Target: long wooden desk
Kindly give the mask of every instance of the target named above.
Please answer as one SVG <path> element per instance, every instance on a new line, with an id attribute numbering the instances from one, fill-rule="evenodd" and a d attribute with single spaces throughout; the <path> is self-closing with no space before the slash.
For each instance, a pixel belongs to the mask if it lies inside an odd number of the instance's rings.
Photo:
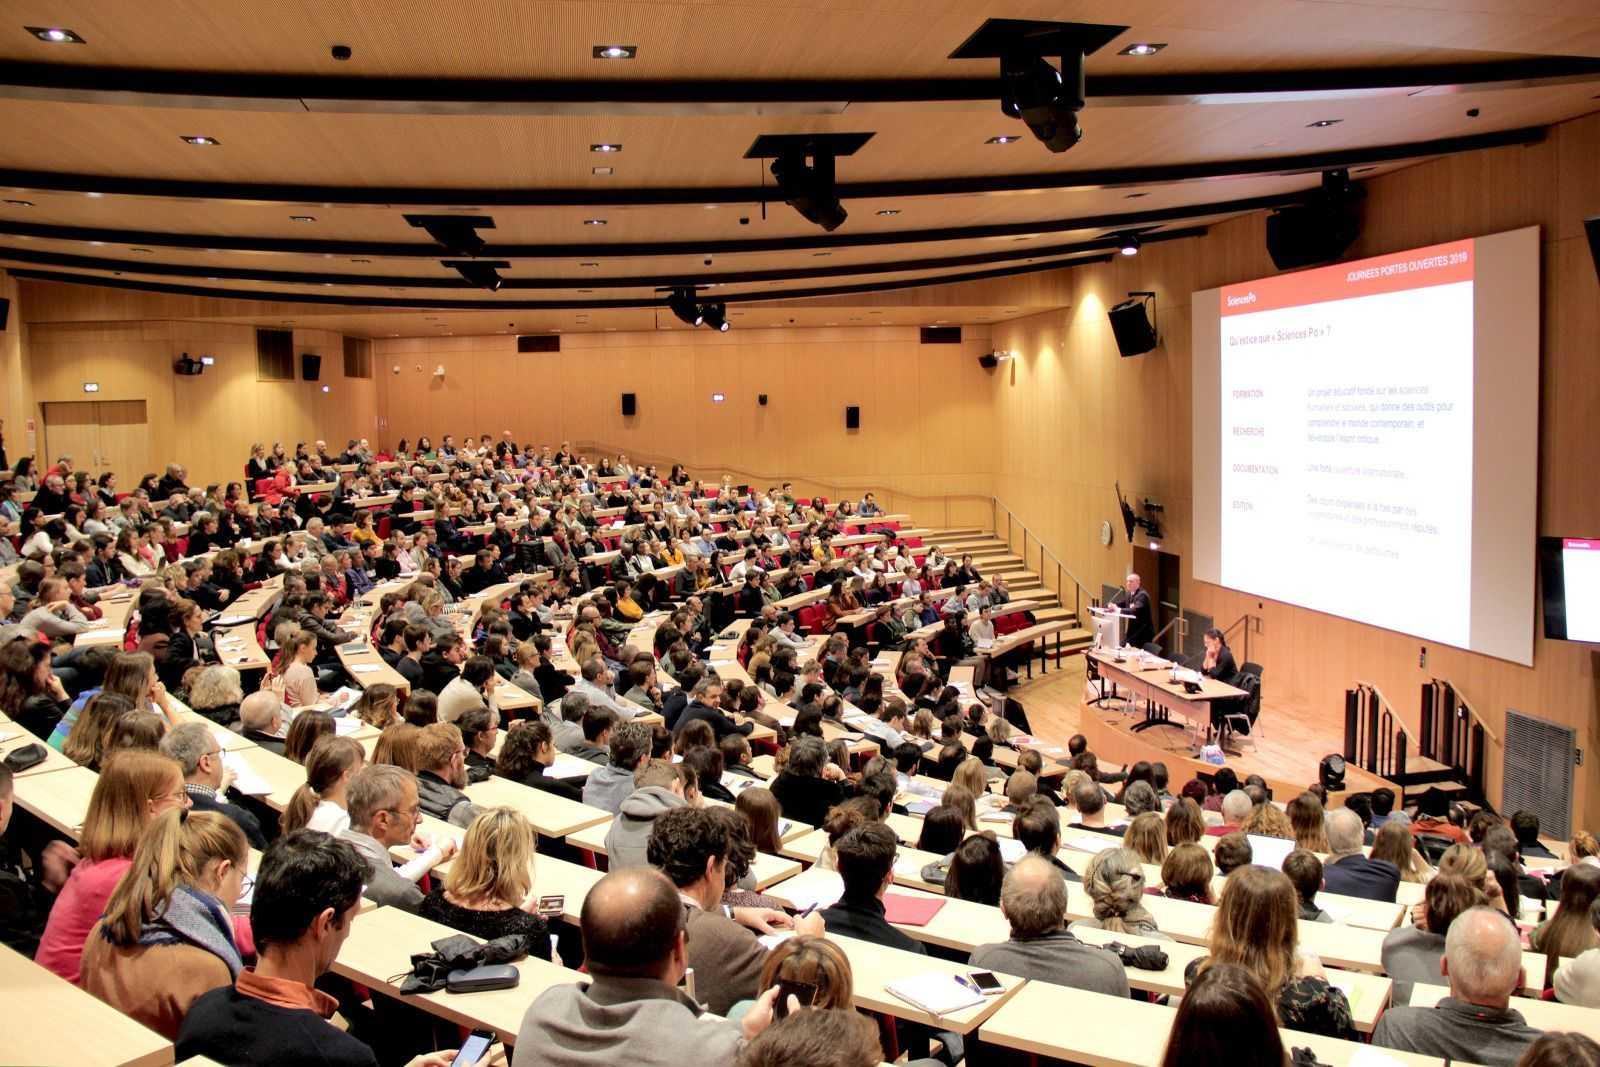
<path id="1" fill-rule="evenodd" d="M 1211 701 L 1247 697 L 1246 691 L 1213 679 L 1201 676 L 1198 683 L 1199 691 L 1192 694 L 1186 691 L 1182 683 L 1170 680 L 1171 661 L 1134 654 L 1127 655 L 1122 663 L 1117 662 L 1117 655 L 1096 649 L 1087 649 L 1084 654 L 1095 663 L 1104 681 L 1126 689 L 1135 700 L 1144 699 L 1147 707 L 1147 720 L 1134 728 L 1168 722 L 1202 739 L 1211 725 Z M 1173 721 L 1159 716 L 1176 711 L 1186 722 Z"/>
<path id="2" fill-rule="evenodd" d="M 965 965 L 838 935 L 827 936 L 845 952 L 851 964 L 855 1007 L 965 1035 L 976 1029 L 1020 989 L 1029 983 L 1012 975 L 998 975 L 1005 988 L 1001 994 L 987 998 L 983 1003 L 946 1016 L 933 1016 L 890 993 L 885 986 L 898 980 L 929 972 L 940 972 L 953 976 L 966 974 L 969 968 Z"/>
<path id="3" fill-rule="evenodd" d="M 548 837 L 562 838 L 579 830 L 610 820 L 612 813 L 499 777 L 492 777 L 484 781 L 470 785 L 464 790 L 469 799 L 480 807 L 504 806 L 511 807 L 523 813 L 540 833 Z"/>
<path id="4" fill-rule="evenodd" d="M 92 995 L 80 989 L 9 948 L 0 945 L 0 1001 L 5 1004 L 7 1025 L 0 1027 L 0 1062 L 10 1065 L 48 1065 L 69 1063 L 89 1067 L 163 1067 L 174 1062 L 174 1044 Z"/>
<path id="5" fill-rule="evenodd" d="M 14 783 L 15 801 L 19 806 L 71 840 L 77 840 L 98 778 L 94 772 L 78 765 L 42 774 L 17 778 Z"/>
<path id="6" fill-rule="evenodd" d="M 1528 1025 L 1546 1031 L 1579 1032 L 1593 1040 L 1600 1041 L 1600 1009 L 1528 997 L 1517 997 L 1512 1000 L 1510 1007 L 1522 1014 Z M 1449 987 L 1442 985 L 1415 983 L 1412 989 L 1409 1005 L 1413 1007 L 1432 1007 L 1449 994 Z"/>
<path id="7" fill-rule="evenodd" d="M 791 859 L 758 852 L 752 863 L 752 872 L 755 876 L 757 891 L 764 891 L 771 885 L 799 875 L 801 871 L 800 864 Z M 598 855 L 607 855 L 605 840 L 610 830 L 613 819 L 607 818 L 604 822 L 595 824 L 567 835 L 568 842 Z"/>

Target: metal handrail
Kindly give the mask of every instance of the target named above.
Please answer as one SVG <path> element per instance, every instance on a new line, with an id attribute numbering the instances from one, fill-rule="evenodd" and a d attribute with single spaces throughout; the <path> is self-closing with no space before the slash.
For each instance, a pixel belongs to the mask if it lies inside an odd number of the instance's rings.
<path id="1" fill-rule="evenodd" d="M 1152 637 L 1150 643 L 1159 643 L 1164 635 L 1175 627 L 1178 631 L 1178 639 L 1180 643 L 1187 637 L 1187 621 L 1180 615 L 1176 615 Z M 1169 659 L 1175 659 L 1177 653 L 1168 656 Z"/>
<path id="2" fill-rule="evenodd" d="M 1499 747 L 1503 748 L 1503 744 L 1481 715 L 1476 710 L 1459 687 L 1447 679 L 1434 677 L 1432 681 L 1448 686 L 1453 692 L 1458 703 L 1467 710 L 1476 724 L 1483 729 L 1485 735 Z"/>
<path id="3" fill-rule="evenodd" d="M 1259 633 L 1260 617 L 1247 612 L 1223 630 L 1224 643 L 1242 623 L 1245 627 L 1244 631 L 1243 654 L 1241 663 L 1253 661 L 1250 652 L 1250 641 L 1251 629 L 1249 622 L 1253 619 L 1257 624 L 1256 629 Z"/>
<path id="4" fill-rule="evenodd" d="M 1395 707 L 1375 684 L 1358 680 L 1357 687 L 1368 689 L 1376 695 L 1380 703 L 1380 707 L 1388 710 L 1394 722 L 1398 724 L 1401 730 L 1420 754 L 1422 747 L 1420 741 L 1411 731 L 1408 725 Z"/>
<path id="5" fill-rule="evenodd" d="M 996 496 L 991 496 L 991 524 L 995 534 L 999 534 L 999 525 L 994 516 L 993 507 L 1005 513 L 1007 520 L 1005 542 L 1008 548 L 1012 545 L 1013 525 L 1022 531 L 1022 544 L 1019 554 L 1024 564 L 1028 564 L 1028 538 L 1032 537 L 1039 551 L 1039 576 L 1042 584 L 1049 585 L 1045 581 L 1045 561 L 1046 555 L 1054 563 L 1057 581 L 1055 591 L 1060 598 L 1063 588 L 1063 576 L 1071 580 L 1074 586 L 1074 615 L 1082 622 L 1082 610 L 1085 599 L 1091 607 L 1100 606 L 1101 599 L 1072 572 L 1026 525 L 1017 520 L 1015 513 Z"/>

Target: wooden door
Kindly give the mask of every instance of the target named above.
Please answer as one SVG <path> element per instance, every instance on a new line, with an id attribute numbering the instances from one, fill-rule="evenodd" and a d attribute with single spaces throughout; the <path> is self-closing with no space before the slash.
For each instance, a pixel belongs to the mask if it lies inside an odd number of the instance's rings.
<path id="1" fill-rule="evenodd" d="M 131 487 L 144 474 L 151 470 L 146 405 L 144 400 L 49 402 L 44 404 L 44 443 L 41 458 L 47 466 L 63 455 L 73 456 L 74 468 L 96 475 L 108 471 L 118 473 L 120 486 Z"/>

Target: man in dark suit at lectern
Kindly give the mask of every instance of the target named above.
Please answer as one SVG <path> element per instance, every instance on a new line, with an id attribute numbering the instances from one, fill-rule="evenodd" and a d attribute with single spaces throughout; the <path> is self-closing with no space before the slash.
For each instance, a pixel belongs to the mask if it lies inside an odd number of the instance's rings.
<path id="1" fill-rule="evenodd" d="M 1126 628 L 1126 642 L 1129 646 L 1141 648 L 1154 637 L 1154 631 L 1149 593 L 1142 589 L 1140 575 L 1131 572 L 1126 579 L 1124 589 L 1114 597 L 1111 603 L 1133 616 Z"/>

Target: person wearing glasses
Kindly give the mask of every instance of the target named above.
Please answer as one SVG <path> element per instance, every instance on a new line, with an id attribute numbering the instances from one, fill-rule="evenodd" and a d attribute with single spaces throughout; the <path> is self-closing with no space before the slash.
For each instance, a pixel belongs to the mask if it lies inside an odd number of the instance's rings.
<path id="1" fill-rule="evenodd" d="M 422 811 L 415 776 L 404 769 L 389 765 L 371 764 L 358 771 L 347 786 L 346 800 L 351 825 L 337 836 L 352 846 L 367 864 L 369 871 L 363 894 L 378 905 L 391 905 L 416 914 L 425 897 L 416 882 L 436 867 L 456 854 L 456 841 L 447 835 L 432 843 L 417 833 Z M 404 864 L 395 864 L 390 850 L 407 845 L 417 854 Z"/>
<path id="2" fill-rule="evenodd" d="M 239 826 L 251 847 L 264 851 L 267 845 L 259 818 L 245 807 L 228 799 L 228 792 L 233 780 L 233 773 L 225 767 L 222 747 L 213 732 L 211 725 L 203 722 L 187 722 L 171 729 L 161 741 L 160 751 L 178 762 L 184 772 L 184 786 L 194 810 L 216 812 L 227 817 Z"/>

